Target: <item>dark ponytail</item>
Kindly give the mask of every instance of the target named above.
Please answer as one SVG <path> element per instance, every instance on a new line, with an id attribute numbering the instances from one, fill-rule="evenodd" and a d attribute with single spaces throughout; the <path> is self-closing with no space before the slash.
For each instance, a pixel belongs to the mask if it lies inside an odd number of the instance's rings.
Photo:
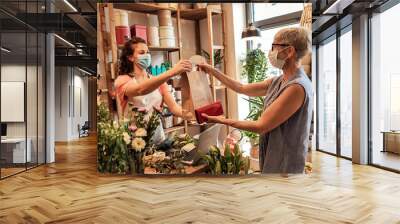
<path id="1" fill-rule="evenodd" d="M 128 58 L 134 54 L 134 46 L 132 46 L 139 43 L 143 43 L 146 44 L 146 41 L 143 39 L 139 37 L 131 37 L 133 38 L 125 42 L 124 46 L 122 50 L 121 55 L 119 59 L 119 65 L 118 74 L 121 75 L 126 75 L 124 74 L 130 75 L 133 71 L 133 63 Z"/>

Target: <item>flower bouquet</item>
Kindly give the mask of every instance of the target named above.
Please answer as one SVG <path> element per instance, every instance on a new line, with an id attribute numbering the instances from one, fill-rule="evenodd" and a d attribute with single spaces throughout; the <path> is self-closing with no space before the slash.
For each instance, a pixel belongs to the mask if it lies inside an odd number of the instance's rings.
<path id="1" fill-rule="evenodd" d="M 144 160 L 144 156 L 150 154 L 154 154 L 155 148 L 153 141 L 153 137 L 157 128 L 160 124 L 160 113 L 156 109 L 149 115 L 148 111 L 142 108 L 134 108 L 132 112 L 133 112 L 133 121 L 128 128 L 129 132 L 125 136 L 126 143 L 130 152 L 130 161 L 131 173 L 143 174 L 145 164 Z M 148 116 L 148 119 L 145 117 Z"/>
<path id="2" fill-rule="evenodd" d="M 100 104 L 97 111 L 98 119 L 98 171 L 102 172 L 119 173 L 144 174 L 144 164 L 143 159 L 144 155 L 153 153 L 154 149 L 153 136 L 160 123 L 160 115 L 156 109 L 149 115 L 148 111 L 141 109 L 133 109 L 133 114 L 132 119 L 128 119 L 120 120 L 119 122 L 111 120 L 109 112 L 105 104 Z M 145 119 L 147 115 L 149 119 Z"/>

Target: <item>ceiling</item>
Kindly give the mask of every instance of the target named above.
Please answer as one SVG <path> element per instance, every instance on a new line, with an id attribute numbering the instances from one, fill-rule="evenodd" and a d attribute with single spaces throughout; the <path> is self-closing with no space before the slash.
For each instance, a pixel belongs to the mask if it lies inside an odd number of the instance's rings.
<path id="1" fill-rule="evenodd" d="M 351 24 L 354 17 L 357 17 L 362 14 L 375 11 L 382 6 L 391 0 L 313 0 L 313 25 L 312 30 L 313 40 L 313 44 L 317 44 L 336 33 L 338 29 L 339 30 Z"/>
<path id="2" fill-rule="evenodd" d="M 86 67 L 92 71 L 96 71 L 97 63 L 96 50 L 97 44 L 96 39 L 97 35 L 96 28 L 97 24 L 96 0 L 47 0 L 47 9 L 45 0 L 0 0 L 0 29 L 2 33 L 2 46 L 12 50 L 7 55 L 9 59 L 25 61 L 26 51 L 29 59 L 36 55 L 37 47 L 36 40 L 31 40 L 38 33 L 48 32 L 55 33 L 62 38 L 75 45 L 75 48 L 58 38 L 55 38 L 55 43 L 56 65 L 63 64 Z M 2 52 L 4 61 L 4 57 L 5 52 Z M 29 42 L 26 45 L 25 41 Z M 35 33 L 35 35 L 29 33 Z"/>

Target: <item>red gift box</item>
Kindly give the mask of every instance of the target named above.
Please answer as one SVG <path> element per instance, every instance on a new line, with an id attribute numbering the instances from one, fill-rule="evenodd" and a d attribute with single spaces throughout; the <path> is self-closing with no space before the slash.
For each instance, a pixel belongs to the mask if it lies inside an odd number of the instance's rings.
<path id="1" fill-rule="evenodd" d="M 129 28 L 130 27 L 124 26 L 117 26 L 115 27 L 116 35 L 116 39 L 117 45 L 124 45 L 127 40 L 131 38 L 131 34 Z"/>
<path id="2" fill-rule="evenodd" d="M 140 25 L 134 24 L 136 25 L 132 25 L 130 28 L 131 33 L 132 37 L 137 36 L 135 37 L 139 37 L 143 39 L 147 42 L 147 33 L 146 26 L 142 25 Z"/>
<path id="3" fill-rule="evenodd" d="M 220 102 L 218 101 L 216 101 L 216 102 L 199 108 L 195 109 L 195 113 L 196 119 L 199 124 L 203 123 L 207 121 L 207 118 L 201 115 L 202 114 L 206 114 L 210 116 L 218 116 L 223 115 L 223 108 Z"/>

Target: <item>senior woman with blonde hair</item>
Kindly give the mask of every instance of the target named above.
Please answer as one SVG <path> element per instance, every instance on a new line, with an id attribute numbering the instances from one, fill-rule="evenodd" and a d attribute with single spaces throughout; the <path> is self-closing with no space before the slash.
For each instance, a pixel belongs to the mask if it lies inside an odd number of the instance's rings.
<path id="1" fill-rule="evenodd" d="M 253 97 L 258 96 L 265 96 L 264 103 L 264 110 L 259 119 L 255 121 L 245 120 L 240 121 L 219 116 L 206 116 L 209 122 L 220 123 L 225 124 L 240 129 L 254 132 L 260 134 L 260 151 L 259 155 L 260 167 L 262 173 L 303 173 L 304 169 L 312 115 L 313 99 L 313 90 L 311 82 L 305 73 L 301 65 L 301 58 L 305 56 L 310 50 L 311 41 L 309 32 L 303 28 L 285 28 L 277 32 L 268 55 L 269 61 L 271 65 L 282 70 L 284 74 L 270 78 L 260 82 L 248 84 L 243 84 L 235 80 L 206 64 L 198 65 L 202 70 L 218 79 L 233 91 Z"/>

